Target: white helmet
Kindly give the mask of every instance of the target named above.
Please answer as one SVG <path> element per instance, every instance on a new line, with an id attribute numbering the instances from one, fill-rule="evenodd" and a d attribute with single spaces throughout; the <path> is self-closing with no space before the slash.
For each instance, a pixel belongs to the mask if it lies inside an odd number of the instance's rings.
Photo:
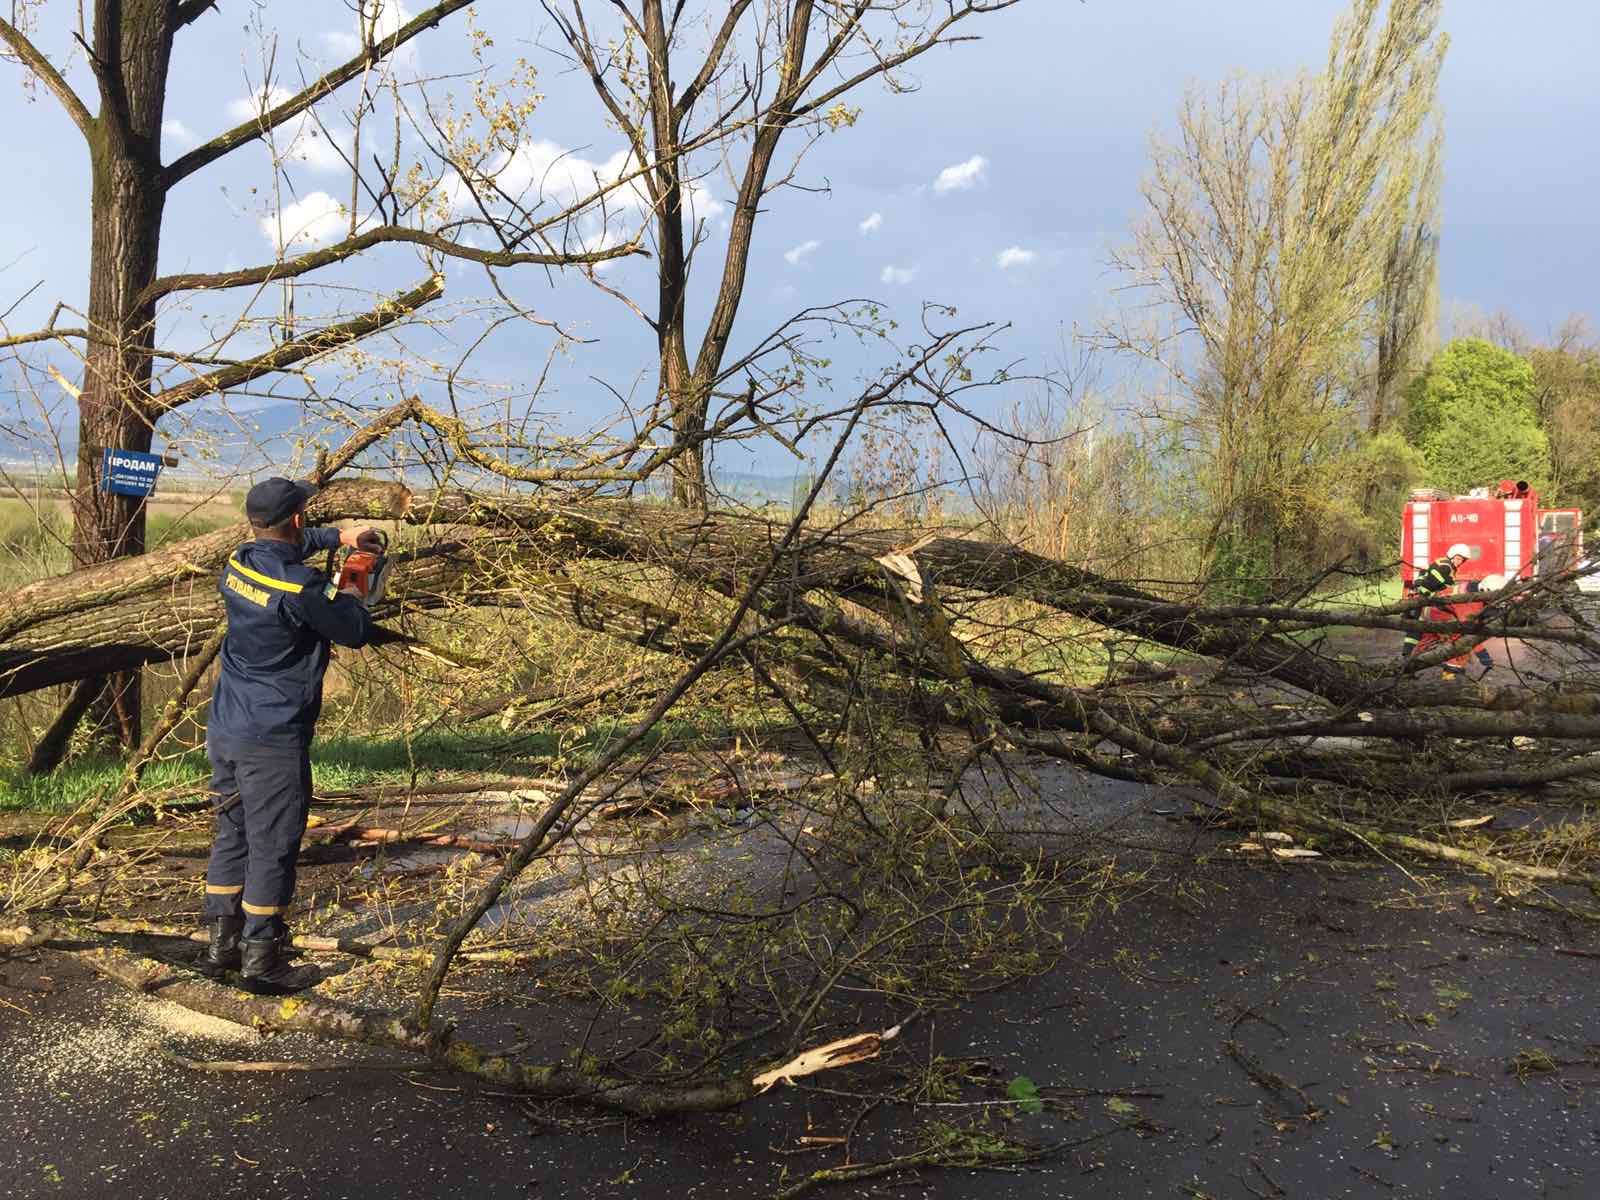
<path id="1" fill-rule="evenodd" d="M 1459 557 L 1465 560 L 1471 558 L 1471 552 L 1468 545 L 1461 543 L 1455 543 L 1449 547 L 1446 553 L 1446 557 L 1451 558 Z"/>

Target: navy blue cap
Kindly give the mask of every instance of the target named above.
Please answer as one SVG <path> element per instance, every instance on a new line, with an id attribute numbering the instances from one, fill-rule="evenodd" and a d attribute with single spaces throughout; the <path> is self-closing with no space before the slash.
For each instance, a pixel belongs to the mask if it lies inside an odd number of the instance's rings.
<path id="1" fill-rule="evenodd" d="M 256 484 L 247 493 L 245 504 L 246 516 L 253 525 L 264 528 L 278 525 L 302 510 L 318 489 L 306 481 L 294 481 L 281 477 L 273 477 Z"/>

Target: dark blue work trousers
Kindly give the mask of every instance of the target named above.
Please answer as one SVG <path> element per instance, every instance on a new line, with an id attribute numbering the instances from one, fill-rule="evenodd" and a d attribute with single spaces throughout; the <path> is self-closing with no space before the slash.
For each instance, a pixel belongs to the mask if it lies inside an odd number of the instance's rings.
<path id="1" fill-rule="evenodd" d="M 245 938 L 276 937 L 287 931 L 281 915 L 294 893 L 298 855 L 313 791 L 308 748 L 272 747 L 226 737 L 208 737 L 207 750 L 213 773 L 210 788 L 216 809 L 216 831 L 206 875 L 205 918 L 243 916 Z"/>

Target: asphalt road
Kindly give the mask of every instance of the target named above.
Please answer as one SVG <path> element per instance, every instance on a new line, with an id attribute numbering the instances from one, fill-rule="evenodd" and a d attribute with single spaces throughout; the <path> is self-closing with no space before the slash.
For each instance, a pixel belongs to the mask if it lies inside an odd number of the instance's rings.
<path id="1" fill-rule="evenodd" d="M 0 962 L 0 1193 L 13 1197 L 392 1199 L 396 1197 L 743 1197 L 772 1195 L 800 1174 L 841 1161 L 838 1148 L 805 1149 L 800 1137 L 853 1135 L 854 1159 L 872 1162 L 916 1147 L 932 1128 L 986 1119 L 990 1129 L 1035 1143 L 1085 1142 L 1014 1174 L 943 1169 L 835 1187 L 818 1194 L 907 1196 L 1288 1197 L 1426 1197 L 1461 1200 L 1600 1196 L 1600 959 L 1556 952 L 1600 949 L 1594 926 L 1499 903 L 1479 879 L 1314 864 L 1247 863 L 1225 855 L 1070 933 L 1063 963 L 1044 976 L 918 1023 L 884 1060 L 819 1076 L 809 1088 L 779 1088 L 737 1112 L 645 1123 L 498 1096 L 449 1076 L 354 1070 L 296 1074 L 198 1074 L 165 1061 L 164 1049 L 201 1059 L 319 1060 L 365 1054 L 198 1021 L 146 998 L 125 995 L 51 953 Z M 873 1104 L 932 1059 L 971 1060 L 993 1083 L 967 1084 L 958 1106 Z M 486 1041 L 510 1040 L 510 1024 L 528 1022 L 554 1048 L 569 1035 L 549 1013 L 509 1002 L 471 1017 L 467 1031 Z M 974 1107 L 1020 1075 L 1063 1099 L 1067 1112 Z"/>

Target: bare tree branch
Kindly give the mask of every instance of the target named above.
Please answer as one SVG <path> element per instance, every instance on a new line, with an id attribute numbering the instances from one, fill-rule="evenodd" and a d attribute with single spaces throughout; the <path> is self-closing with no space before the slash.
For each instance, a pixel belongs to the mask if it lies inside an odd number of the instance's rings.
<path id="1" fill-rule="evenodd" d="M 193 22 L 206 12 L 216 8 L 217 0 L 180 0 L 175 13 L 174 28 L 182 28 Z"/>
<path id="2" fill-rule="evenodd" d="M 708 50 L 700 71 L 678 98 L 676 108 L 680 118 L 688 113 L 700 95 L 711 82 L 739 21 L 750 6 L 752 0 L 734 0 Z"/>
<path id="3" fill-rule="evenodd" d="M 324 328 L 274 347 L 271 351 L 233 366 L 185 382 L 152 396 L 146 408 L 146 415 L 152 421 L 165 413 L 203 396 L 226 390 L 358 341 L 405 318 L 417 309 L 442 295 L 444 290 L 443 276 L 435 274 L 419 286 L 352 320 Z"/>
<path id="4" fill-rule="evenodd" d="M 0 40 L 4 41 L 22 62 L 60 102 L 86 139 L 92 142 L 95 135 L 95 119 L 71 87 L 50 62 L 15 25 L 0 18 Z"/>
<path id="5" fill-rule="evenodd" d="M 272 263 L 230 272 L 166 276 L 153 281 L 140 296 L 139 304 L 145 304 L 179 290 L 225 289 L 296 277 L 348 258 L 379 244 L 410 243 L 490 267 L 507 267 L 526 264 L 553 266 L 586 266 L 633 255 L 648 255 L 648 251 L 634 241 L 614 248 L 574 253 L 552 253 L 491 251 L 468 246 L 427 231 L 385 224 L 324 248 Z"/>
<path id="6" fill-rule="evenodd" d="M 163 184 L 169 189 L 196 171 L 297 116 L 346 83 L 358 77 L 398 48 L 459 10 L 471 4 L 474 0 L 442 0 L 389 35 L 366 47 L 352 59 L 328 72 L 285 102 L 193 149 L 169 165 L 163 173 Z"/>
<path id="7" fill-rule="evenodd" d="M 88 339 L 90 331 L 80 328 L 63 328 L 61 329 L 47 329 L 0 339 L 0 349 L 51 340 L 70 338 Z"/>

